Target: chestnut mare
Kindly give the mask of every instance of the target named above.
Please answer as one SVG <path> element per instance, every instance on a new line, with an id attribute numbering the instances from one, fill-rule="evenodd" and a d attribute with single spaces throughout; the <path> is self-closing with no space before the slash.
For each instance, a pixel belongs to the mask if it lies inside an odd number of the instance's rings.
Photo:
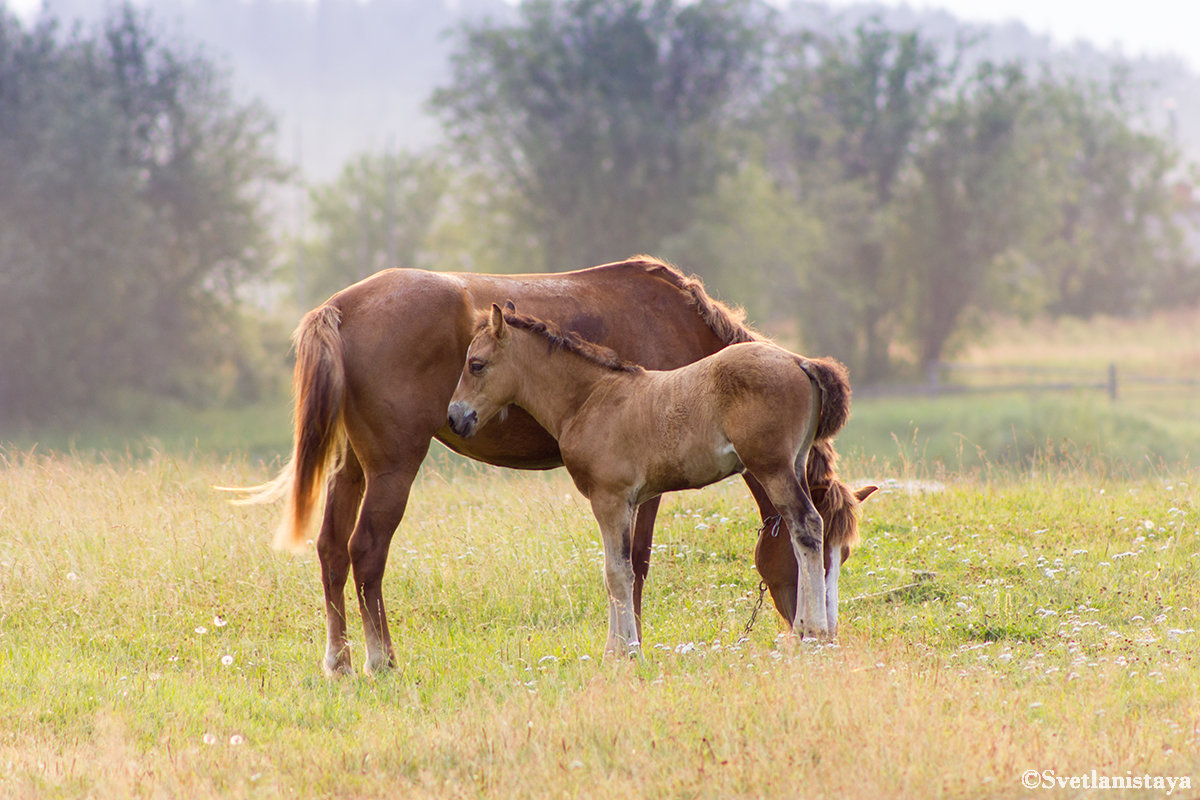
<path id="1" fill-rule="evenodd" d="M 831 359 L 806 359 L 765 341 L 734 344 L 698 361 L 670 371 L 649 371 L 620 359 L 615 352 L 561 331 L 555 325 L 518 313 L 511 304 L 504 311 L 496 304 L 469 346 L 465 365 L 448 409 L 448 423 L 454 434 L 468 439 L 510 404 L 524 409 L 558 441 L 563 463 L 579 491 L 589 500 L 601 532 L 610 616 L 605 654 L 638 652 L 642 640 L 633 598 L 632 529 L 637 506 L 666 492 L 704 487 L 736 473 L 749 473 L 763 487 L 791 534 L 791 545 L 798 564 L 798 601 L 793 627 L 803 634 L 826 637 L 836 632 L 836 597 L 826 596 L 824 524 L 810 497 L 805 467 L 813 442 L 831 439 L 849 417 L 850 388 L 845 367 Z"/>
<path id="2" fill-rule="evenodd" d="M 615 350 L 620 357 L 651 369 L 670 369 L 696 361 L 731 344 L 759 339 L 735 313 L 707 295 L 701 283 L 654 258 L 637 258 L 568 273 L 512 275 L 385 270 L 342 291 L 306 315 L 295 332 L 295 444 L 291 460 L 273 482 L 255 488 L 243 502 L 263 502 L 288 497 L 276 542 L 295 548 L 310 535 L 310 524 L 323 493 L 326 499 L 317 545 L 325 599 L 327 643 L 323 666 L 329 674 L 352 672 L 346 625 L 344 590 L 351 568 L 365 631 L 367 671 L 395 665 L 381 588 L 390 541 L 404 514 L 410 487 L 434 437 L 467 457 L 506 467 L 541 470 L 562 465 L 558 443 L 524 412 L 514 408 L 503 422 L 496 420 L 468 441 L 454 435 L 446 425 L 446 411 L 480 315 L 496 302 L 515 301 L 526 311 Z M 835 453 L 826 441 L 815 446 L 807 462 L 807 476 L 825 525 L 857 535 L 857 497 L 836 477 Z M 755 560 L 784 619 L 794 618 L 797 567 L 787 537 L 762 534 Z M 634 612 L 639 614 L 642 588 L 648 571 L 657 498 L 639 506 L 633 530 Z M 762 487 L 746 478 L 764 520 L 775 520 L 776 511 Z"/>

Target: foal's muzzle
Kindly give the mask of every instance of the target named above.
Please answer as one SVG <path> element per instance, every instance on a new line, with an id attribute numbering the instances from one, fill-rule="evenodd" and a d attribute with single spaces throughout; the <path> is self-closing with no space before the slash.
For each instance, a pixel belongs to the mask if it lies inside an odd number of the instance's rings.
<path id="1" fill-rule="evenodd" d="M 448 411 L 448 425 L 453 433 L 464 438 L 469 438 L 475 433 L 478 417 L 476 411 L 472 409 L 463 401 L 458 401 L 451 404 Z"/>

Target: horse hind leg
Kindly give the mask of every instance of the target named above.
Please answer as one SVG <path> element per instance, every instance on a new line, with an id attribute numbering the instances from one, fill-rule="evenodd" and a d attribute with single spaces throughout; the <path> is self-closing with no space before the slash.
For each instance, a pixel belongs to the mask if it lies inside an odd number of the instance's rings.
<path id="1" fill-rule="evenodd" d="M 386 471 L 367 473 L 365 496 L 356 527 L 349 543 L 349 551 L 364 628 L 366 645 L 366 672 L 373 673 L 395 667 L 396 663 L 382 595 L 382 582 L 391 540 L 403 517 L 411 486 L 424 453 L 412 463 Z"/>
<path id="2" fill-rule="evenodd" d="M 792 548 L 798 566 L 795 611 L 793 629 L 801 634 L 825 638 L 829 635 L 826 607 L 824 556 L 824 524 L 811 499 L 802 468 L 798 474 L 790 459 L 778 459 L 753 466 L 747 462 L 746 467 L 758 481 L 779 513 L 790 535 Z"/>
<path id="3" fill-rule="evenodd" d="M 788 527 L 798 568 L 796 610 L 792 628 L 802 634 L 823 638 L 831 636 L 827 615 L 824 552 L 823 521 L 816 509 L 806 489 L 797 481 L 793 492 L 796 500 L 778 505 L 782 517 Z"/>
<path id="4" fill-rule="evenodd" d="M 763 526 L 755 547 L 755 566 L 770 592 L 771 598 L 778 612 L 790 628 L 795 618 L 797 594 L 797 565 L 790 538 L 777 510 L 770 500 L 765 490 L 748 470 L 743 477 L 758 507 Z"/>
<path id="5" fill-rule="evenodd" d="M 317 544 L 325 601 L 327 643 L 323 664 L 324 671 L 331 676 L 353 674 L 346 626 L 345 587 L 351 564 L 348 545 L 363 497 L 363 476 L 361 467 L 351 449 L 347 451 L 343 467 L 330 481 L 323 521 Z"/>

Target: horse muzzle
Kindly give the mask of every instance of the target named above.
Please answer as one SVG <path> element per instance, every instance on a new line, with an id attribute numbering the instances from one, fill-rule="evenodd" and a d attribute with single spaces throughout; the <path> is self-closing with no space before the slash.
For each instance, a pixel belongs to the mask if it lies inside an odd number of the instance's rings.
<path id="1" fill-rule="evenodd" d="M 462 401 L 457 401 L 450 405 L 448 411 L 448 424 L 450 429 L 454 434 L 463 438 L 470 438 L 476 431 L 478 419 L 477 412 Z"/>

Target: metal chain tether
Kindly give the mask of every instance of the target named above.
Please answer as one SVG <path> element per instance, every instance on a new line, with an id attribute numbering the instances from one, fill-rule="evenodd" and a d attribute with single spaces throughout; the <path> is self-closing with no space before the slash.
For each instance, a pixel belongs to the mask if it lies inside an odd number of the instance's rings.
<path id="1" fill-rule="evenodd" d="M 768 586 L 765 580 L 760 580 L 759 589 L 760 593 L 749 619 L 744 628 L 741 638 L 747 638 L 752 631 L 759 612 L 763 606 Z M 764 519 L 759 531 L 760 539 L 770 528 L 770 534 L 773 538 L 778 535 L 782 519 L 780 515 L 773 515 Z"/>
<path id="2" fill-rule="evenodd" d="M 760 594 L 741 635 L 741 638 L 747 638 L 750 634 L 756 621 L 757 615 L 763 606 L 765 595 L 768 589 L 765 580 L 760 580 L 760 587 L 759 585 Z"/>

